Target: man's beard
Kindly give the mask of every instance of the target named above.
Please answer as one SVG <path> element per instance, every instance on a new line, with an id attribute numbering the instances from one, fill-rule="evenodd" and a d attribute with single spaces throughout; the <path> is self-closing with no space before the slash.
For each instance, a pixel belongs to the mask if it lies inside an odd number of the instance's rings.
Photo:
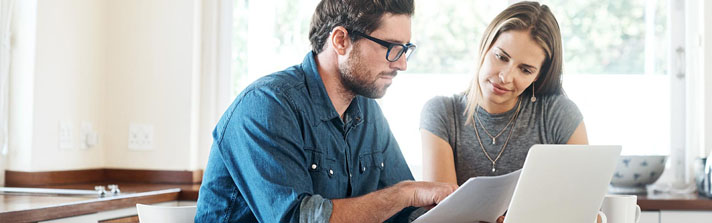
<path id="1" fill-rule="evenodd" d="M 380 88 L 376 83 L 380 76 L 396 76 L 398 72 L 394 71 L 390 73 L 383 72 L 378 74 L 373 80 L 369 80 L 368 70 L 361 60 L 358 48 L 355 47 L 352 51 L 346 64 L 339 64 L 340 78 L 341 83 L 344 88 L 354 94 L 370 98 L 380 98 L 384 96 L 388 87 L 390 86 L 390 83 Z"/>

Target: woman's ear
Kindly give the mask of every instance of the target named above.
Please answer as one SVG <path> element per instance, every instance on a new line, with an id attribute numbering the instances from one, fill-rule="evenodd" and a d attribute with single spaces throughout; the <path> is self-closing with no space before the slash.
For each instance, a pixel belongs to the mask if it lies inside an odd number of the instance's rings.
<path id="1" fill-rule="evenodd" d="M 347 49 L 350 47 L 351 43 L 351 39 L 347 30 L 342 26 L 337 26 L 332 29 L 330 36 L 330 43 L 335 52 L 339 55 L 344 55 L 347 53 Z"/>
<path id="2" fill-rule="evenodd" d="M 532 83 L 533 84 L 537 82 L 538 80 L 542 75 L 542 74 L 540 71 L 536 76 Z"/>

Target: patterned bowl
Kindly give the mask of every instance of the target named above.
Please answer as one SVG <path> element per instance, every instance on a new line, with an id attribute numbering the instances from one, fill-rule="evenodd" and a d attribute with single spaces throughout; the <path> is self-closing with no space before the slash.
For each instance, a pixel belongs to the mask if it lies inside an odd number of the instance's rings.
<path id="1" fill-rule="evenodd" d="M 629 156 L 620 156 L 615 172 L 610 183 L 610 192 L 617 193 L 646 193 L 646 186 L 655 182 L 661 175 L 664 169 L 667 156 L 661 155 L 633 155 Z"/>

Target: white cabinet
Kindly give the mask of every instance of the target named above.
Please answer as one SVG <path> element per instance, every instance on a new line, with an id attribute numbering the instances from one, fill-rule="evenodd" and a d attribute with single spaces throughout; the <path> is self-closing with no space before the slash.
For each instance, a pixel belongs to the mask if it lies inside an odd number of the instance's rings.
<path id="1" fill-rule="evenodd" d="M 660 211 L 643 211 L 641 214 L 640 223 L 712 223 L 712 211 L 691 211 L 669 210 L 664 210 Z"/>
<path id="2" fill-rule="evenodd" d="M 680 211 L 664 210 L 660 210 L 660 223 L 708 223 L 712 222 L 712 211 Z"/>
<path id="3" fill-rule="evenodd" d="M 136 207 L 130 207 L 128 208 L 124 208 L 113 210 L 105 211 L 89 214 L 84 215 L 65 218 L 43 221 L 38 223 L 95 223 L 100 221 L 105 220 L 124 217 L 129 216 L 137 215 Z M 167 201 L 165 205 L 170 205 Z M 174 204 L 178 202 L 171 202 L 170 203 Z"/>
<path id="4" fill-rule="evenodd" d="M 50 220 L 46 221 L 42 221 L 39 223 L 88 223 L 97 222 L 105 220 L 123 217 L 137 215 L 136 207 L 128 207 L 119 209 L 103 211 L 95 213 L 72 217 Z M 153 204 L 150 205 L 167 206 L 190 206 L 198 204 L 194 201 L 172 201 L 168 202 L 165 202 Z"/>
<path id="5" fill-rule="evenodd" d="M 660 223 L 660 212 L 658 211 L 642 211 L 641 214 L 639 223 Z"/>

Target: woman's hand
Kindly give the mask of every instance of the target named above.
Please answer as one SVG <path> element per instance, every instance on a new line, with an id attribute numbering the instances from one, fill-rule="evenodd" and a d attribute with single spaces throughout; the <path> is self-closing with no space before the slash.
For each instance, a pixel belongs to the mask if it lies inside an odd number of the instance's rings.
<path id="1" fill-rule="evenodd" d="M 505 218 L 505 216 L 500 216 L 496 221 L 496 223 L 503 223 Z M 601 223 L 602 221 L 601 216 L 599 215 L 597 215 L 597 223 Z"/>
<path id="2" fill-rule="evenodd" d="M 500 216 L 496 221 L 496 223 L 503 223 L 505 218 L 504 216 Z M 479 222 L 482 223 L 487 223 L 485 222 Z"/>

